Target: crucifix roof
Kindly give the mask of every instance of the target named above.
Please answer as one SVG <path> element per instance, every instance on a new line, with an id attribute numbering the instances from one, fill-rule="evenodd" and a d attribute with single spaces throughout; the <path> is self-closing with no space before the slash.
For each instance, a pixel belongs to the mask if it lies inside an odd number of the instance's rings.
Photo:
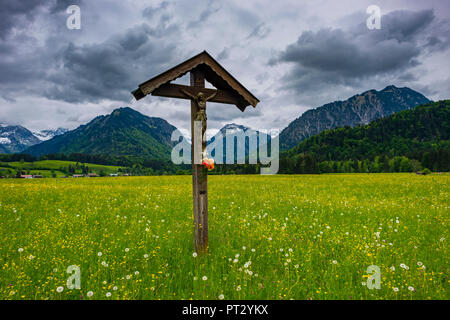
<path id="1" fill-rule="evenodd" d="M 169 83 L 178 78 L 195 69 L 202 72 L 206 80 L 212 84 L 218 90 L 208 89 L 202 89 L 207 95 L 209 91 L 217 91 L 215 98 L 211 102 L 234 104 L 243 112 L 248 105 L 256 107 L 259 100 L 227 71 L 209 54 L 205 50 L 199 54 L 160 74 L 140 84 L 132 93 L 137 100 L 142 98 L 149 94 L 157 96 L 162 96 L 187 99 L 182 93 L 180 89 L 186 89 L 195 90 L 191 87 Z"/>

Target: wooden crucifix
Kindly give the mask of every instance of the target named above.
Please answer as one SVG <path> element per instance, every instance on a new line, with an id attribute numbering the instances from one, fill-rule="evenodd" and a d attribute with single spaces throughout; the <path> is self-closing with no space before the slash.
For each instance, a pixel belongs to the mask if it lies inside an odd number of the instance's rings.
<path id="1" fill-rule="evenodd" d="M 200 162 L 196 161 L 195 153 L 198 148 L 196 144 L 199 140 L 196 133 L 194 122 L 201 121 L 201 142 L 202 158 L 206 157 L 206 129 L 207 125 L 206 106 L 206 101 L 227 104 L 232 104 L 236 106 L 243 112 L 248 105 L 256 107 L 259 100 L 243 86 L 214 59 L 205 51 L 162 73 L 139 85 L 132 93 L 137 101 L 147 95 L 159 96 L 191 100 L 191 127 L 192 155 L 193 201 L 194 225 L 194 251 L 200 253 L 208 252 L 208 203 L 207 180 L 207 170 Z M 190 71 L 190 86 L 170 83 L 174 80 L 184 75 Z M 205 88 L 205 80 L 212 84 L 216 89 Z"/>

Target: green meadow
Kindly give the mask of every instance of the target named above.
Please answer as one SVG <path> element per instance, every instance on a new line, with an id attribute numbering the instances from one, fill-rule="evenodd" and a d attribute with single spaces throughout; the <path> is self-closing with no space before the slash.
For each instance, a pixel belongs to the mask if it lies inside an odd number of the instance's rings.
<path id="1" fill-rule="evenodd" d="M 406 173 L 393 174 L 276 175 L 272 176 L 248 175 L 209 176 L 209 253 L 201 256 L 193 252 L 192 177 L 186 176 L 123 177 L 86 179 L 0 179 L 0 299 L 350 299 L 449 299 L 449 230 L 449 174 L 419 175 Z M 74 265 L 80 268 L 81 289 L 67 289 L 68 267 Z M 373 275 L 367 270 L 370 265 L 379 267 L 380 289 L 368 287 Z"/>

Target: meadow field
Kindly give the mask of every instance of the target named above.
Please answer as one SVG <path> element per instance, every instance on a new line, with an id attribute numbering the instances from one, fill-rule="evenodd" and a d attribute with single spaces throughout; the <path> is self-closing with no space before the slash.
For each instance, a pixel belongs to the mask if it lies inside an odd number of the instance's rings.
<path id="1" fill-rule="evenodd" d="M 334 174 L 336 175 L 209 176 L 209 220 L 210 246 L 208 255 L 200 256 L 193 252 L 192 181 L 190 176 L 128 177 L 71 179 L 0 179 L 0 299 L 449 299 L 449 236 L 450 176 L 446 174 L 419 175 L 411 174 Z M 66 283 L 69 275 L 65 270 L 73 264 L 81 269 L 81 289 L 68 289 Z M 381 274 L 380 290 L 367 288 L 367 268 L 371 265 L 379 266 Z"/>

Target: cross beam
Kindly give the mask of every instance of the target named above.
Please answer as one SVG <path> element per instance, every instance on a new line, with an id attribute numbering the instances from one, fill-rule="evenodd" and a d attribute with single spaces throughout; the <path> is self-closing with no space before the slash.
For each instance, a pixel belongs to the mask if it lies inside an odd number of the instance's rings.
<path id="1" fill-rule="evenodd" d="M 218 93 L 211 99 L 207 102 L 214 102 L 218 103 L 238 105 L 243 103 L 243 99 L 232 93 L 228 91 L 222 90 L 211 89 L 202 87 L 196 87 L 167 83 L 169 84 L 164 84 L 159 87 L 152 92 L 152 95 L 157 96 L 176 98 L 183 99 L 191 99 L 184 94 L 182 90 L 184 90 L 190 93 L 195 96 L 200 92 L 204 93 L 206 96 L 210 96 L 216 92 Z"/>

